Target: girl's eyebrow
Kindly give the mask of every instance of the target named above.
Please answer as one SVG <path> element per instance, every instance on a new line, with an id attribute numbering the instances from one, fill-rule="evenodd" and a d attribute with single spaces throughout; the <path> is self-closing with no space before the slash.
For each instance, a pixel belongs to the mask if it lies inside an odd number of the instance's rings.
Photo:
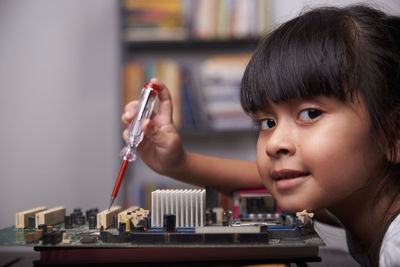
<path id="1" fill-rule="evenodd" d="M 252 117 L 256 119 L 259 117 L 261 117 L 267 115 L 271 115 L 273 114 L 272 109 L 268 108 L 270 107 L 265 107 L 264 109 L 256 111 L 256 112 L 252 114 Z"/>

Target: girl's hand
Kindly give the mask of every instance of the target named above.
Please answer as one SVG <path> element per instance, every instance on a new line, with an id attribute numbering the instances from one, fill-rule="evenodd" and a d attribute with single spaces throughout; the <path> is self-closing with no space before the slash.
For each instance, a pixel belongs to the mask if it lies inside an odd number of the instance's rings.
<path id="1" fill-rule="evenodd" d="M 167 175 L 173 177 L 179 175 L 179 171 L 182 170 L 185 163 L 186 154 L 183 147 L 180 137 L 172 120 L 172 102 L 170 93 L 166 86 L 156 78 L 152 78 L 150 82 L 157 85 L 159 89 L 158 96 L 159 97 L 158 112 L 152 114 L 151 120 L 145 120 L 142 126 L 144 137 L 138 148 L 138 152 L 145 163 L 155 171 L 163 175 Z M 135 113 L 138 101 L 132 101 L 125 106 L 125 112 L 121 118 L 123 123 L 127 128 Z M 125 129 L 123 133 L 124 140 L 127 141 L 127 135 L 128 129 Z"/>

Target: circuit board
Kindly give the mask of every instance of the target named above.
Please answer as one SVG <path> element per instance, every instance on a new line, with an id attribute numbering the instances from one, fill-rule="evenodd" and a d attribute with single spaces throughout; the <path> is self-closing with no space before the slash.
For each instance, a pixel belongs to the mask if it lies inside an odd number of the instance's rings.
<path id="1" fill-rule="evenodd" d="M 53 232 L 61 232 L 63 237 L 55 238 L 54 236 L 46 241 L 42 237 L 41 241 L 27 243 L 26 236 L 36 230 L 30 229 L 18 230 L 13 226 L 0 230 L 0 246 L 29 246 L 40 253 L 40 263 L 47 264 L 104 263 L 149 262 L 157 263 L 164 262 L 195 262 L 202 261 L 232 263 L 247 262 L 261 263 L 268 262 L 300 262 L 319 261 L 319 249 L 324 243 L 315 232 L 300 235 L 297 229 L 293 228 L 270 229 L 266 232 L 241 233 L 241 229 L 234 234 L 229 228 L 226 232 L 220 232 L 202 233 L 195 233 L 194 229 L 179 229 L 172 233 L 165 232 L 161 229 L 150 229 L 145 232 L 126 232 L 122 233 L 117 229 L 108 229 L 104 231 L 89 229 L 88 225 L 84 225 L 71 229 L 67 229 L 62 224 L 54 226 Z"/>
<path id="2" fill-rule="evenodd" d="M 116 229 L 108 229 L 104 231 L 89 229 L 88 225 L 79 226 L 72 229 L 65 229 L 62 223 L 53 227 L 62 233 L 60 234 L 65 234 L 66 238 L 61 238 L 56 244 L 54 240 L 44 244 L 42 239 L 35 242 L 28 242 L 26 237 L 28 233 L 34 233 L 35 229 L 15 229 L 15 225 L 0 230 L 0 246 L 7 246 L 49 247 L 53 246 L 60 247 L 154 247 L 174 246 L 212 247 L 218 246 L 225 247 L 316 247 L 325 245 L 318 235 L 314 232 L 303 235 L 298 235 L 296 228 L 284 227 L 279 228 L 275 227 L 266 232 L 242 233 L 235 233 L 235 230 L 226 232 L 200 233 L 195 233 L 195 229 L 177 229 L 177 232 L 171 233 L 167 233 L 158 228 L 150 229 L 145 232 L 126 232 L 122 234 Z"/>
<path id="3" fill-rule="evenodd" d="M 117 259 L 122 262 L 202 260 L 215 260 L 226 259 L 233 260 L 318 258 L 319 246 L 325 245 L 313 228 L 313 222 L 308 213 L 300 213 L 296 216 L 279 213 L 272 213 L 259 209 L 262 213 L 252 214 L 240 214 L 240 218 L 234 218 L 231 211 L 224 211 L 218 207 L 210 208 L 205 205 L 205 190 L 194 191 L 157 191 L 154 195 L 152 212 L 138 207 L 131 207 L 125 210 L 115 207 L 100 212 L 96 209 L 86 210 L 86 217 L 80 209 L 76 209 L 68 216 L 64 207 L 57 207 L 49 210 L 45 207 L 40 207 L 16 214 L 16 225 L 5 228 L 0 230 L 0 246 L 23 246 L 32 247 L 41 253 L 41 262 L 48 263 L 113 262 Z M 252 210 L 248 205 L 245 210 Z M 246 201 L 250 204 L 255 201 Z"/>

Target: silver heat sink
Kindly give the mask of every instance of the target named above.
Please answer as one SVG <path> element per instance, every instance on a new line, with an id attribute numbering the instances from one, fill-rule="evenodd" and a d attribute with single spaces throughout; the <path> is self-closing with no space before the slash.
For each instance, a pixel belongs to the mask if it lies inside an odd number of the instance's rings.
<path id="1" fill-rule="evenodd" d="M 186 189 L 184 190 L 156 190 L 151 193 L 151 223 L 152 227 L 162 227 L 164 214 L 174 214 L 176 217 L 176 227 L 195 227 L 204 226 L 205 208 L 205 199 L 206 193 L 205 189 L 194 189 L 190 190 Z"/>

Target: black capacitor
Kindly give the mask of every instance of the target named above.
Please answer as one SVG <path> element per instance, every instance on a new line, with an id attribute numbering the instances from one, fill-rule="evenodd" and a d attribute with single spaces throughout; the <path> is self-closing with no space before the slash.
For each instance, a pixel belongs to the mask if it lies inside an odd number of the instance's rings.
<path id="1" fill-rule="evenodd" d="M 75 213 L 77 215 L 82 215 L 82 211 L 81 208 L 74 208 L 73 213 Z"/>
<path id="2" fill-rule="evenodd" d="M 119 223 L 119 228 L 118 229 L 119 233 L 126 232 L 126 223 L 122 222 Z"/>
<path id="3" fill-rule="evenodd" d="M 62 236 L 63 232 L 59 231 L 55 231 L 53 232 L 52 233 L 52 237 L 51 244 L 54 245 L 55 245 L 61 242 L 62 240 Z"/>
<path id="4" fill-rule="evenodd" d="M 47 225 L 45 224 L 40 224 L 39 226 L 38 224 L 38 229 L 42 230 L 42 232 L 43 234 L 47 232 Z"/>
<path id="5" fill-rule="evenodd" d="M 88 221 L 89 229 L 96 229 L 97 224 L 97 220 L 95 215 L 90 215 Z"/>
<path id="6" fill-rule="evenodd" d="M 72 217 L 70 216 L 65 216 L 64 219 L 64 225 L 65 229 L 71 229 L 73 228 Z"/>
<path id="7" fill-rule="evenodd" d="M 70 216 L 71 220 L 71 224 L 72 226 L 75 222 L 76 213 L 75 215 L 75 213 L 71 213 Z"/>
<path id="8" fill-rule="evenodd" d="M 149 217 L 144 217 L 143 219 L 139 221 L 138 225 L 141 226 L 145 228 L 150 228 L 151 226 L 151 222 Z"/>
<path id="9" fill-rule="evenodd" d="M 151 222 L 152 224 L 151 217 L 151 213 L 146 217 L 147 219 L 146 229 L 147 228 L 151 228 Z"/>
<path id="10" fill-rule="evenodd" d="M 164 214 L 163 221 L 163 223 L 164 231 L 169 232 L 175 232 L 176 230 L 176 216 L 173 214 Z"/>
<path id="11" fill-rule="evenodd" d="M 118 229 L 118 215 L 114 215 L 113 218 L 113 228 Z"/>
<path id="12" fill-rule="evenodd" d="M 72 219 L 72 223 L 75 224 L 76 224 L 76 217 L 77 217 L 80 215 L 76 213 L 71 213 L 70 215 Z"/>
<path id="13" fill-rule="evenodd" d="M 76 225 L 84 225 L 85 223 L 85 216 L 81 215 L 76 215 L 74 219 L 75 219 L 74 222 Z"/>
<path id="14" fill-rule="evenodd" d="M 218 192 L 216 187 L 208 186 L 206 186 L 206 209 L 212 209 L 216 207 L 218 207 L 218 201 L 219 203 L 218 196 Z"/>
<path id="15" fill-rule="evenodd" d="M 83 220 L 80 218 L 78 218 L 79 216 L 84 217 L 82 214 L 82 213 L 81 209 L 77 208 L 75 208 L 73 212 L 70 215 L 72 219 L 72 223 L 74 224 L 78 224 L 79 226 L 79 223 Z M 78 219 L 78 223 L 77 221 Z"/>
<path id="16" fill-rule="evenodd" d="M 42 242 L 43 245 L 45 245 L 49 244 L 53 242 L 53 234 L 51 233 L 43 233 Z"/>
<path id="17" fill-rule="evenodd" d="M 268 226 L 266 225 L 261 225 L 260 228 L 260 232 L 268 232 Z"/>
<path id="18" fill-rule="evenodd" d="M 35 216 L 29 216 L 28 219 L 28 228 L 30 229 L 34 229 L 35 227 Z"/>
<path id="19" fill-rule="evenodd" d="M 214 224 L 216 224 L 217 220 L 217 216 L 216 212 L 211 212 L 211 222 Z"/>
<path id="20" fill-rule="evenodd" d="M 93 215 L 94 215 L 96 216 L 98 212 L 98 209 L 96 208 L 92 208 L 94 209 L 90 209 L 86 211 L 86 220 L 89 220 L 89 217 Z"/>

